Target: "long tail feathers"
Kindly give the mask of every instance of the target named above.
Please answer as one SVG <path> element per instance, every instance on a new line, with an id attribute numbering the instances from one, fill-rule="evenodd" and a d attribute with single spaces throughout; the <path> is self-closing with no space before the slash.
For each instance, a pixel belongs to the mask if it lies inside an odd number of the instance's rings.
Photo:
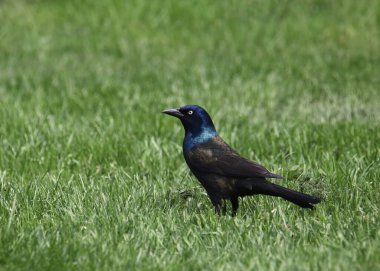
<path id="1" fill-rule="evenodd" d="M 273 183 L 271 183 L 263 179 L 261 180 L 253 180 L 248 183 L 247 182 L 241 183 L 246 190 L 248 187 L 251 193 L 248 194 L 260 194 L 269 195 L 273 196 L 280 197 L 297 205 L 303 208 L 308 208 L 313 209 L 313 204 L 317 204 L 321 202 L 320 198 L 309 195 L 296 191 L 289 189 Z"/>
<path id="2" fill-rule="evenodd" d="M 279 196 L 286 200 L 287 200 L 303 208 L 308 208 L 313 209 L 314 206 L 311 204 L 317 204 L 321 202 L 321 199 L 316 197 L 312 196 L 296 191 L 287 188 L 274 184 L 272 184 L 275 195 L 273 196 Z"/>

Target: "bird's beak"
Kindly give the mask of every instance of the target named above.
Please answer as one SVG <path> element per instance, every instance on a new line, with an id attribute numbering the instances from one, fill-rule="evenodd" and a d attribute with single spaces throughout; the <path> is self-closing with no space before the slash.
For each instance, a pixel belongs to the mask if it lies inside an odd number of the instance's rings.
<path id="1" fill-rule="evenodd" d="M 175 117 L 180 118 L 184 116 L 183 112 L 182 114 L 178 109 L 165 109 L 167 110 L 163 110 L 162 113 L 170 115 Z"/>

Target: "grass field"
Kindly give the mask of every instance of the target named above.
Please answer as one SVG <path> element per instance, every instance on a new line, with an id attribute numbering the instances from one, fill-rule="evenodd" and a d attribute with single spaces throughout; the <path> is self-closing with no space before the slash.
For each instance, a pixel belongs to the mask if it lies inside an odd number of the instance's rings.
<path id="1" fill-rule="evenodd" d="M 288 1 L 141 1 L 38 1 L 2 0 L 0 4 L 0 270 L 313 270 L 380 270 L 380 34 L 380 6 L 378 1 L 330 1 L 326 0 Z M 287 177 L 277 183 L 315 195 L 324 196 L 324 201 L 313 211 L 305 211 L 280 199 L 260 196 L 244 200 L 236 218 L 215 215 L 204 191 L 186 167 L 182 154 L 182 128 L 179 122 L 160 113 L 162 109 L 197 103 L 209 111 L 221 136 L 242 154 L 261 163 L 271 170 Z"/>

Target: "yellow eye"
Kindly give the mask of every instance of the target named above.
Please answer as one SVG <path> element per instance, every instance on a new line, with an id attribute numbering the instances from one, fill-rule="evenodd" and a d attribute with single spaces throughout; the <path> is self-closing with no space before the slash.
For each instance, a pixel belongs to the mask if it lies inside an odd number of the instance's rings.
<path id="1" fill-rule="evenodd" d="M 189 114 L 187 115 L 192 115 L 193 113 L 192 109 L 191 111 L 190 109 L 187 113 Z"/>

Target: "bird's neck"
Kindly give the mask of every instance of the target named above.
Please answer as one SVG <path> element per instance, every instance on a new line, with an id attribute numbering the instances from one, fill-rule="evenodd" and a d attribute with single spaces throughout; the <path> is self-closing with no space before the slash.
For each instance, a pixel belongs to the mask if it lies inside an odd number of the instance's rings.
<path id="1" fill-rule="evenodd" d="M 185 130 L 185 136 L 183 144 L 183 149 L 185 153 L 186 153 L 198 145 L 204 143 L 208 141 L 217 135 L 217 133 L 214 127 L 201 127 L 201 129 L 197 130 Z"/>

